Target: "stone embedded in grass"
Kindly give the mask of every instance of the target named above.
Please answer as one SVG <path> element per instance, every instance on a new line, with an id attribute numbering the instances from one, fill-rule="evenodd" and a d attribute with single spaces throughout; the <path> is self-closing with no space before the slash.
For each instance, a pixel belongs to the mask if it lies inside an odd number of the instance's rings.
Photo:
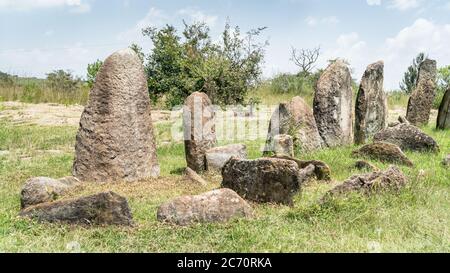
<path id="1" fill-rule="evenodd" d="M 75 187 L 80 185 L 80 181 L 74 177 L 68 177 L 62 178 L 58 180 L 50 178 L 44 177 L 35 177 L 37 178 L 32 178 L 26 181 L 24 186 L 21 191 L 21 209 L 42 203 L 54 201 L 61 196 L 65 194 Z"/>
<path id="2" fill-rule="evenodd" d="M 187 167 L 184 172 L 184 176 L 189 180 L 197 184 L 202 186 L 206 186 L 208 183 L 199 175 L 193 170 L 191 168 Z"/>
<path id="3" fill-rule="evenodd" d="M 450 86 L 444 95 L 444 96 L 440 105 L 438 114 L 437 123 L 437 129 L 443 130 L 446 129 L 450 129 Z"/>
<path id="4" fill-rule="evenodd" d="M 76 199 L 58 201 L 40 204 L 26 208 L 20 212 L 20 216 L 27 217 L 42 222 L 61 223 L 87 225 L 121 225 L 128 226 L 133 225 L 132 215 L 128 204 L 127 199 L 113 192 L 105 192 L 93 195 Z"/>
<path id="5" fill-rule="evenodd" d="M 395 166 L 390 166 L 387 170 L 383 171 L 379 171 L 361 175 L 356 175 L 351 177 L 325 194 L 326 195 L 322 198 L 322 202 L 327 200 L 328 198 L 341 195 L 352 192 L 360 192 L 366 194 L 371 194 L 380 192 L 384 190 L 398 190 L 405 186 L 407 182 L 407 178 L 402 172 L 402 171 Z"/>
<path id="6" fill-rule="evenodd" d="M 450 167 L 450 154 L 446 156 L 447 157 L 443 159 L 442 164 L 446 167 Z"/>
<path id="7" fill-rule="evenodd" d="M 374 137 L 374 141 L 381 142 L 388 142 L 394 144 L 398 146 L 404 151 L 410 150 L 414 151 L 425 152 L 439 152 L 439 147 L 436 141 L 430 136 L 421 131 L 419 128 L 412 125 L 406 123 L 402 123 L 394 127 L 387 128 L 377 133 Z"/>
<path id="8" fill-rule="evenodd" d="M 404 164 L 404 165 L 412 167 L 414 164 L 407 157 L 397 145 L 391 143 L 385 142 L 376 142 L 371 144 L 368 144 L 353 152 L 353 156 L 360 157 L 369 158 L 374 160 L 378 160 L 383 162 Z"/>
<path id="9" fill-rule="evenodd" d="M 294 144 L 293 137 L 289 135 L 277 135 L 273 137 L 273 151 L 276 157 L 277 156 L 285 156 L 294 157 Z"/>
<path id="10" fill-rule="evenodd" d="M 314 99 L 314 114 L 320 136 L 328 147 L 333 147 L 341 145 L 353 144 L 353 111 L 352 107 L 353 99 L 352 79 L 350 71 L 347 64 L 342 60 L 337 60 L 330 64 L 322 74 L 316 85 Z"/>
<path id="11" fill-rule="evenodd" d="M 290 135 L 293 139 L 293 146 L 298 150 L 305 152 L 310 152 L 318 149 L 322 147 L 322 140 L 319 134 L 317 126 L 312 109 L 308 105 L 301 97 L 295 97 L 288 103 L 283 103 L 278 106 L 272 115 L 269 125 L 269 130 L 264 151 L 266 156 L 272 152 L 276 153 L 277 145 L 281 143 L 277 141 L 276 136 L 281 135 Z"/>
<path id="12" fill-rule="evenodd" d="M 130 48 L 116 52 L 106 59 L 97 76 L 95 84 L 89 95 L 89 101 L 85 108 L 80 121 L 80 127 L 77 135 L 75 148 L 76 154 L 73 166 L 73 175 L 83 181 L 95 182 L 132 181 L 159 176 L 160 170 L 157 160 L 155 140 L 151 115 L 150 99 L 147 84 L 147 78 L 141 60 Z"/>
<path id="13" fill-rule="evenodd" d="M 418 126 L 428 124 L 433 104 L 436 94 L 437 65 L 435 60 L 426 59 L 420 64 L 417 83 L 416 88 L 413 92 L 408 102 L 406 119 L 414 125 Z"/>
<path id="14" fill-rule="evenodd" d="M 353 168 L 360 170 L 371 171 L 379 171 L 379 169 L 374 165 L 369 162 L 362 160 L 360 160 L 354 163 Z"/>
<path id="15" fill-rule="evenodd" d="M 196 223 L 202 223 L 225 222 L 237 218 L 247 218 L 252 217 L 253 211 L 249 204 L 236 193 L 229 189 L 220 189 L 194 196 L 181 196 L 160 206 L 157 212 L 157 218 L 159 221 L 178 225 L 184 226 Z"/>
<path id="16" fill-rule="evenodd" d="M 205 155 L 207 150 L 217 145 L 217 142 L 215 130 L 215 110 L 209 97 L 205 93 L 195 92 L 186 98 L 183 108 L 183 118 L 184 140 L 187 166 L 198 173 L 201 173 L 207 169 Z"/>
<path id="17" fill-rule="evenodd" d="M 228 160 L 232 157 L 243 159 L 247 159 L 247 147 L 243 144 L 232 144 L 227 146 L 211 148 L 205 152 L 207 167 L 207 171 L 220 171 Z"/>
<path id="18" fill-rule="evenodd" d="M 365 144 L 369 138 L 373 137 L 374 134 L 386 127 L 387 123 L 388 110 L 387 107 L 387 98 L 383 90 L 384 72 L 384 63 L 380 60 L 379 62 L 369 65 L 366 70 L 362 78 L 356 101 L 355 114 L 355 143 L 360 144 Z"/>
<path id="19" fill-rule="evenodd" d="M 286 160 L 290 160 L 296 162 L 299 168 L 303 169 L 309 166 L 309 165 L 313 165 L 315 167 L 314 172 L 316 179 L 320 181 L 330 181 L 331 179 L 331 169 L 325 162 L 317 160 L 299 160 L 291 157 L 283 156 L 275 156 L 272 158 L 277 158 Z"/>
<path id="20" fill-rule="evenodd" d="M 293 197 L 300 189 L 302 182 L 299 175 L 300 170 L 298 166 L 294 161 L 274 158 L 263 158 L 255 160 L 244 160 L 235 158 L 231 158 L 226 164 L 222 170 L 222 187 L 232 189 L 245 199 L 257 202 L 278 203 L 288 205 L 293 205 Z"/>

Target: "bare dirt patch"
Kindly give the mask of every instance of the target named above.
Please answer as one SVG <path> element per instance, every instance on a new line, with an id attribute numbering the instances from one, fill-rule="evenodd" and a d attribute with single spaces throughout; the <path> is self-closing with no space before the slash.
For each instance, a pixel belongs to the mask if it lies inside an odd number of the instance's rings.
<path id="1" fill-rule="evenodd" d="M 34 124 L 44 126 L 78 126 L 81 115 L 84 107 L 79 105 L 70 105 L 68 106 L 50 103 L 32 104 L 17 102 L 0 102 L 0 119 L 7 119 L 15 124 Z M 155 123 L 169 121 L 171 117 L 171 111 L 152 111 L 152 118 Z"/>

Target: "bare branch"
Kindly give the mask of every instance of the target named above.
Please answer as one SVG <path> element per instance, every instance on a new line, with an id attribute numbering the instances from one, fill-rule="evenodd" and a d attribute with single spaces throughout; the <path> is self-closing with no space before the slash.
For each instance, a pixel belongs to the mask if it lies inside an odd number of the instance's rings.
<path id="1" fill-rule="evenodd" d="M 310 74 L 313 69 L 315 68 L 315 64 L 320 56 L 320 52 L 321 48 L 319 47 L 311 49 L 302 49 L 298 50 L 293 47 L 292 48 L 291 59 L 294 63 L 296 65 L 301 68 L 301 73 Z"/>

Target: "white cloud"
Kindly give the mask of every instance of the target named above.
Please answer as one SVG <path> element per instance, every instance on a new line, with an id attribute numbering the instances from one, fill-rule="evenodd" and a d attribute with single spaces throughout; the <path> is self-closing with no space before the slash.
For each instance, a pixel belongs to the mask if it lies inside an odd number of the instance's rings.
<path id="1" fill-rule="evenodd" d="M 62 69 L 72 71 L 77 75 L 85 77 L 87 64 L 91 63 L 98 59 L 102 60 L 115 51 L 126 46 L 120 45 L 116 45 L 97 47 L 93 47 L 87 46 L 81 43 L 77 43 L 74 45 L 69 45 L 59 48 L 43 48 L 19 49 L 0 51 L 0 71 L 23 76 L 44 77 L 53 70 Z"/>
<path id="2" fill-rule="evenodd" d="M 26 11 L 36 9 L 50 8 L 63 7 L 68 7 L 71 12 L 80 13 L 90 12 L 90 4 L 83 0 L 0 0 L 0 10 L 13 11 Z"/>
<path id="3" fill-rule="evenodd" d="M 366 0 L 368 5 L 373 6 L 380 6 L 381 4 L 381 0 Z"/>
<path id="4" fill-rule="evenodd" d="M 203 11 L 191 8 L 185 8 L 187 9 L 182 9 L 177 12 L 178 15 L 182 17 L 187 16 L 193 21 L 196 22 L 202 22 L 206 23 L 209 27 L 214 27 L 218 19 L 218 16 L 205 14 Z"/>
<path id="5" fill-rule="evenodd" d="M 399 84 L 407 67 L 411 64 L 412 60 L 418 53 L 423 52 L 427 53 L 429 58 L 437 60 L 439 66 L 444 66 L 450 64 L 450 31 L 450 24 L 437 24 L 431 21 L 424 19 L 418 19 L 411 25 L 402 29 L 394 36 L 386 39 L 380 45 L 371 45 L 367 43 L 355 32 L 341 35 L 337 38 L 335 43 L 331 47 L 325 48 L 320 60 L 319 67 L 325 67 L 328 59 L 343 58 L 349 61 L 354 73 L 353 77 L 359 81 L 368 64 L 384 59 L 385 65 L 385 86 L 386 90 L 393 90 L 399 88 Z"/>
<path id="6" fill-rule="evenodd" d="M 386 39 L 381 52 L 385 59 L 385 62 L 389 73 L 386 73 L 386 81 L 389 86 L 397 87 L 401 79 L 403 73 L 410 64 L 412 60 L 419 52 L 423 52 L 428 53 L 429 57 L 438 61 L 438 66 L 442 66 L 450 64 L 450 35 L 450 24 L 440 25 L 428 20 L 422 18 L 417 20 L 411 25 L 401 30 L 396 36 Z"/>
<path id="7" fill-rule="evenodd" d="M 397 9 L 403 11 L 411 9 L 418 8 L 423 2 L 423 0 L 391 0 L 391 2 L 389 6 L 389 8 L 392 8 Z"/>
<path id="8" fill-rule="evenodd" d="M 332 16 L 319 18 L 312 16 L 310 16 L 305 19 L 305 21 L 308 26 L 314 27 L 320 25 L 320 24 L 329 25 L 335 25 L 339 23 L 340 22 L 338 18 L 336 16 Z"/>
<path id="9" fill-rule="evenodd" d="M 142 29 L 149 27 L 158 27 L 163 25 L 164 23 L 169 22 L 169 16 L 159 9 L 152 7 L 142 19 L 137 22 L 134 26 L 127 30 L 118 34 L 118 40 L 123 41 L 127 41 L 131 43 L 139 41 L 143 39 L 142 33 Z"/>

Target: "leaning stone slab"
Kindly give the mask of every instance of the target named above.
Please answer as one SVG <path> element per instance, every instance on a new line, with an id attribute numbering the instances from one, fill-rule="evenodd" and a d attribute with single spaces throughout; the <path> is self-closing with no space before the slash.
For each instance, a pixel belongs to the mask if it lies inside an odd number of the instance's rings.
<path id="1" fill-rule="evenodd" d="M 21 191 L 21 209 L 42 203 L 54 201 L 68 192 L 75 187 L 81 184 L 77 178 L 73 177 L 68 177 L 62 178 L 58 180 L 50 178 L 44 177 L 35 177 L 37 178 L 32 178 L 26 181 L 24 186 Z"/>
<path id="2" fill-rule="evenodd" d="M 31 218 L 40 222 L 61 223 L 87 225 L 118 225 L 129 226 L 133 224 L 131 212 L 127 200 L 123 197 L 113 192 L 104 192 L 98 194 L 76 199 L 58 201 L 40 204 L 35 206 L 28 207 L 20 212 L 20 216 Z"/>
<path id="3" fill-rule="evenodd" d="M 147 77 L 141 61 L 134 51 L 129 49 L 116 52 L 106 59 L 96 78 L 95 84 L 90 93 L 88 102 L 81 117 L 79 130 L 76 138 L 75 157 L 73 168 L 73 175 L 82 181 L 93 182 L 133 181 L 159 176 L 160 170 L 157 158 L 154 133 L 152 123 L 150 101 L 147 83 Z"/>
<path id="4" fill-rule="evenodd" d="M 353 112 L 352 105 L 353 101 L 352 78 L 348 67 L 343 60 L 337 60 L 331 64 L 323 73 L 318 81 L 315 89 L 314 102 L 314 114 L 320 136 L 328 147 L 332 147 L 342 145 L 348 145 L 353 143 Z"/>
<path id="5" fill-rule="evenodd" d="M 227 146 L 211 148 L 205 152 L 207 166 L 208 171 L 220 171 L 228 160 L 232 157 L 243 159 L 247 159 L 247 150 L 245 144 L 232 144 Z"/>
<path id="6" fill-rule="evenodd" d="M 279 152 L 277 145 L 284 144 L 276 137 L 282 135 L 287 135 L 291 136 L 295 150 L 305 152 L 310 152 L 318 149 L 322 147 L 322 140 L 319 134 L 313 112 L 310 106 L 300 97 L 295 97 L 288 103 L 282 103 L 277 107 L 272 115 L 269 125 L 269 129 L 264 152 L 266 156 Z"/>
<path id="7" fill-rule="evenodd" d="M 438 114 L 437 123 L 437 129 L 443 130 L 446 129 L 450 129 L 450 86 L 449 88 L 444 95 L 442 102 L 441 102 Z"/>
<path id="8" fill-rule="evenodd" d="M 160 206 L 157 212 L 157 217 L 158 221 L 184 226 L 196 223 L 203 223 L 226 222 L 236 218 L 247 218 L 252 217 L 253 211 L 249 204 L 233 191 L 229 189 L 220 189 L 194 196 L 181 196 Z"/>
<path id="9" fill-rule="evenodd" d="M 191 168 L 187 167 L 184 172 L 184 177 L 190 181 L 194 182 L 194 183 L 202 186 L 206 186 L 208 183 L 198 174 L 193 170 Z"/>
<path id="10" fill-rule="evenodd" d="M 386 190 L 398 190 L 405 186 L 407 182 L 407 178 L 402 172 L 401 170 L 394 166 L 390 166 L 387 170 L 383 171 L 379 171 L 361 175 L 356 175 L 351 177 L 325 194 L 326 195 L 322 198 L 322 202 L 325 201 L 331 197 L 334 197 L 352 192 L 360 192 L 366 194 L 372 194 Z"/>
<path id="11" fill-rule="evenodd" d="M 387 98 L 383 90 L 384 74 L 384 64 L 382 61 L 375 63 L 368 66 L 362 78 L 356 101 L 355 114 L 355 144 L 365 144 L 373 135 L 387 126 L 387 118 L 388 114 L 387 103 Z"/>
<path id="12" fill-rule="evenodd" d="M 414 164 L 407 157 L 397 145 L 391 143 L 385 142 L 376 142 L 371 144 L 368 144 L 353 152 L 353 155 L 357 157 L 369 158 L 371 159 L 389 163 L 397 163 L 412 167 Z"/>
<path id="13" fill-rule="evenodd" d="M 379 142 L 388 142 L 394 144 L 398 146 L 404 151 L 408 150 L 422 152 L 439 152 L 439 147 L 436 141 L 430 136 L 426 134 L 418 128 L 412 125 L 405 123 L 403 123 L 396 126 L 385 129 L 377 133 L 374 137 L 374 141 Z"/>
<path id="14" fill-rule="evenodd" d="M 248 200 L 264 203 L 278 203 L 288 205 L 292 205 L 294 196 L 300 189 L 301 183 L 299 175 L 300 170 L 298 166 L 294 161 L 274 158 L 263 158 L 256 160 L 244 160 L 235 158 L 231 158 L 226 164 L 222 170 L 222 187 L 231 189 L 235 191 L 242 197 Z"/>

